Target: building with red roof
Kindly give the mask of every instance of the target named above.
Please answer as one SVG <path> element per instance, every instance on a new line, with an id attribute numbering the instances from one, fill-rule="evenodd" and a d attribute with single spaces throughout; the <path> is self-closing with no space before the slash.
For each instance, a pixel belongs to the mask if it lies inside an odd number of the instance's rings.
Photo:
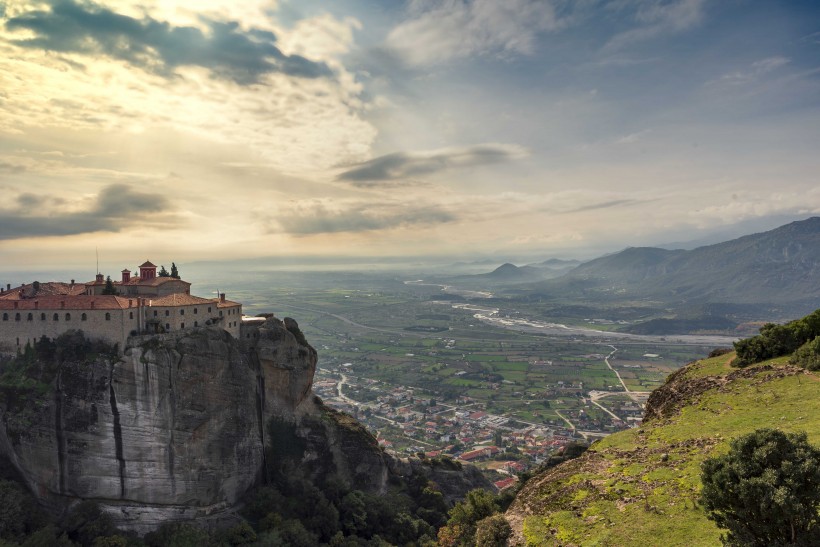
<path id="1" fill-rule="evenodd" d="M 210 325 L 219 325 L 238 339 L 242 322 L 242 304 L 225 299 L 224 292 L 217 298 L 202 298 L 190 294 L 191 284 L 180 279 L 156 275 L 156 266 L 146 260 L 140 267 L 140 276 L 131 277 L 128 269 L 123 270 L 121 280 L 111 284 L 117 294 L 103 294 L 108 284 L 102 274 L 97 274 L 95 280 L 87 283 L 35 282 L 12 288 L 10 284 L 0 288 L 0 353 L 14 353 L 44 336 L 54 338 L 69 330 L 82 330 L 89 338 L 106 340 L 124 349 L 130 336 L 170 332 Z"/>

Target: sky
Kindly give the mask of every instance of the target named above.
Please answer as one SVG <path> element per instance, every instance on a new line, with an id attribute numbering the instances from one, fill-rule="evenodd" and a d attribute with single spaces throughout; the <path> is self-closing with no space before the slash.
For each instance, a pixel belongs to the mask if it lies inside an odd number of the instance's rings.
<path id="1" fill-rule="evenodd" d="M 760 231 L 820 213 L 820 2 L 759 0 L 242 0 L 63 0 L 36 2 L 0 0 L 0 207 L 0 269 L 92 266 L 97 257 L 114 271 L 150 260 L 160 263 L 263 257 L 526 257 L 591 257 L 630 246 L 694 242 Z"/>

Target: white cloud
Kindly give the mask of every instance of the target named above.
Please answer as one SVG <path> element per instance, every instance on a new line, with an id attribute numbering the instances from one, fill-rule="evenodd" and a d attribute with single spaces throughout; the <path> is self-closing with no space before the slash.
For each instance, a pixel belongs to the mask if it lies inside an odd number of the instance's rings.
<path id="1" fill-rule="evenodd" d="M 620 50 L 635 43 L 654 38 L 660 35 L 670 33 L 678 33 L 689 29 L 700 23 L 703 18 L 703 10 L 706 0 L 675 0 L 670 2 L 659 0 L 637 0 L 618 4 L 622 7 L 636 7 L 635 18 L 640 26 L 615 35 L 604 47 L 604 51 L 611 52 Z"/>
<path id="2" fill-rule="evenodd" d="M 754 62 L 748 67 L 742 70 L 735 71 L 722 75 L 719 81 L 723 83 L 734 85 L 742 85 L 747 84 L 789 63 L 790 59 L 780 56 L 773 56 Z"/>
<path id="3" fill-rule="evenodd" d="M 387 37 L 387 46 L 396 51 L 408 62 L 413 65 L 435 64 L 477 55 L 533 54 L 538 33 L 559 28 L 561 24 L 551 3 L 543 0 L 506 0 L 502 2 L 495 0 L 418 0 L 411 3 L 410 19 L 395 27 Z"/>

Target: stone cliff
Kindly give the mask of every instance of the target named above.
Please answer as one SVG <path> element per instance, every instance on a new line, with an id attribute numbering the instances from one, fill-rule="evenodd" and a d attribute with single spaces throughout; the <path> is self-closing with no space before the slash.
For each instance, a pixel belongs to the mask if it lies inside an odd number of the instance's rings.
<path id="1" fill-rule="evenodd" d="M 270 318 L 258 327 L 243 328 L 241 341 L 216 327 L 192 329 L 177 333 L 133 338 L 120 356 L 75 351 L 80 343 L 34 350 L 5 365 L 0 376 L 0 452 L 18 469 L 31 490 L 43 504 L 58 514 L 79 500 L 93 499 L 112 515 L 120 527 L 145 533 L 164 521 L 226 516 L 249 489 L 265 480 L 266 458 L 282 457 L 284 447 L 304 471 L 315 477 L 334 475 L 362 490 L 377 493 L 385 489 L 392 466 L 395 474 L 413 474 L 412 466 L 401 466 L 379 449 L 374 438 L 350 417 L 326 408 L 310 391 L 318 357 L 293 320 Z M 474 486 L 474 481 L 463 481 L 462 490 Z M 454 496 L 460 489 L 455 479 Z"/>

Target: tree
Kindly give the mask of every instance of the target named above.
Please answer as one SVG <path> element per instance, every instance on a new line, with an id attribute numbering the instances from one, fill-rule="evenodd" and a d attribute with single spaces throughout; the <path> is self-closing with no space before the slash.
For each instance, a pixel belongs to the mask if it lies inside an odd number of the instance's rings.
<path id="1" fill-rule="evenodd" d="M 180 278 L 177 267 L 173 261 L 172 263 L 170 275 L 173 278 L 178 279 Z"/>
<path id="2" fill-rule="evenodd" d="M 112 280 L 109 275 L 106 279 L 105 286 L 102 292 L 103 295 L 116 295 L 119 293 L 114 286 Z"/>
<path id="3" fill-rule="evenodd" d="M 722 538 L 725 545 L 760 547 L 772 545 L 820 545 L 820 449 L 808 444 L 806 433 L 788 434 L 772 429 L 760 429 L 732 441 L 729 453 L 705 461 L 702 466 L 703 489 L 700 497 L 710 519 L 729 532 Z"/>
<path id="4" fill-rule="evenodd" d="M 497 514 L 479 521 L 476 526 L 475 546 L 480 547 L 503 547 L 507 545 L 507 540 L 512 533 L 510 525 L 503 515 Z"/>
<path id="5" fill-rule="evenodd" d="M 161 265 L 160 271 L 158 272 L 158 276 L 161 277 L 171 277 L 171 275 L 166 269 L 164 265 Z"/>

